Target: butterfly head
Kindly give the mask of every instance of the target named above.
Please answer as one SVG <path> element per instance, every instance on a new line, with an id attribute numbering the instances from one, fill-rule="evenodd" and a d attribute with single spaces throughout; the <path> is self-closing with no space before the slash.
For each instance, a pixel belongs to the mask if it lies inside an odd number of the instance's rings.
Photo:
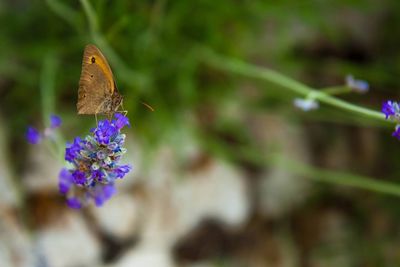
<path id="1" fill-rule="evenodd" d="M 112 104 L 111 108 L 113 112 L 118 111 L 119 107 L 122 105 L 123 99 L 122 95 L 120 94 L 116 91 L 116 93 L 115 91 L 112 97 Z"/>

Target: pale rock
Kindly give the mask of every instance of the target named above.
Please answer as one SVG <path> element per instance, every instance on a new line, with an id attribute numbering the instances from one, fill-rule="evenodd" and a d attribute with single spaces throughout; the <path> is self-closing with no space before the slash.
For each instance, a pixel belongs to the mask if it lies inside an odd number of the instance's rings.
<path id="1" fill-rule="evenodd" d="M 177 210 L 179 210 L 180 228 L 182 232 L 188 231 L 192 228 L 204 218 L 214 218 L 230 226 L 240 226 L 247 217 L 249 212 L 249 204 L 247 188 L 244 178 L 244 175 L 232 166 L 225 162 L 214 160 L 206 168 L 200 172 L 196 172 L 188 173 L 184 181 L 176 186 L 174 194 L 175 197 L 174 202 Z"/>
<path id="2" fill-rule="evenodd" d="M 295 207 L 301 204 L 306 198 L 308 194 L 310 183 L 308 180 L 295 174 L 284 161 L 275 161 L 274 164 L 269 165 L 262 175 L 258 187 L 258 193 L 260 197 L 260 207 L 262 212 L 269 216 L 278 217 L 289 212 Z M 265 152 L 267 157 L 269 151 L 278 152 L 284 157 L 290 160 L 299 161 L 306 164 L 309 162 L 309 152 L 302 131 L 291 124 L 287 124 L 287 119 L 279 116 L 264 115 L 255 118 L 251 123 L 252 128 L 257 140 L 261 140 L 261 146 Z"/>
<path id="3" fill-rule="evenodd" d="M 212 218 L 218 220 L 230 227 L 238 227 L 244 222 L 248 215 L 250 206 L 248 196 L 247 187 L 243 175 L 236 169 L 227 163 L 220 161 L 213 161 L 204 169 L 197 172 L 189 172 L 177 174 L 177 171 L 166 171 L 169 165 L 164 162 L 165 165 L 159 170 L 153 170 L 153 183 L 150 183 L 147 194 L 149 198 L 147 202 L 145 217 L 143 222 L 142 239 L 150 243 L 169 247 L 181 237 L 197 226 L 203 219 Z M 167 160 L 174 162 L 172 156 Z M 165 150 L 166 156 L 169 150 Z M 177 176 L 182 178 L 176 179 Z"/>
<path id="4" fill-rule="evenodd" d="M 228 163 L 214 159 L 196 171 L 184 168 L 185 164 L 198 157 L 201 150 L 190 133 L 182 131 L 177 139 L 160 148 L 155 154 L 150 168 L 143 172 L 142 186 L 143 190 L 141 207 L 139 228 L 141 233 L 139 244 L 123 255 L 115 265 L 119 267 L 130 266 L 153 266 L 162 267 L 174 266 L 171 259 L 171 250 L 176 241 L 197 226 L 203 219 L 212 218 L 220 221 L 230 227 L 238 227 L 246 220 L 250 207 L 246 181 L 243 173 Z M 136 231 L 134 226 L 131 231 Z"/>
<path id="5" fill-rule="evenodd" d="M 101 250 L 99 242 L 95 237 L 78 211 L 69 211 L 60 216 L 59 220 L 37 232 L 36 246 L 45 259 L 48 265 L 54 267 L 95 266 L 99 266 Z"/>
<path id="6" fill-rule="evenodd" d="M 18 221 L 16 216 L 5 208 L 0 206 L 0 266 L 29 267 L 34 266 L 35 258 L 33 253 L 31 241 L 29 237 L 29 233 L 23 228 L 22 224 Z"/>
<path id="7" fill-rule="evenodd" d="M 26 189 L 30 192 L 35 192 L 45 190 L 47 189 L 55 191 L 58 187 L 58 175 L 63 166 L 59 160 L 51 153 L 44 144 L 39 144 L 37 145 L 30 145 L 28 153 L 28 166 L 25 174 L 23 178 L 23 183 Z"/>
<path id="8" fill-rule="evenodd" d="M 166 248 L 163 248 L 146 245 L 139 246 L 141 247 L 136 247 L 128 252 L 120 258 L 118 262 L 108 267 L 167 267 L 171 267 L 175 266 L 172 259 L 171 254 Z"/>
<path id="9" fill-rule="evenodd" d="M 91 208 L 92 213 L 97 223 L 98 223 L 102 230 L 111 235 L 120 239 L 128 238 L 138 231 L 138 226 L 141 209 L 141 204 L 138 198 L 133 196 L 122 192 L 115 195 L 100 208 L 93 206 Z"/>

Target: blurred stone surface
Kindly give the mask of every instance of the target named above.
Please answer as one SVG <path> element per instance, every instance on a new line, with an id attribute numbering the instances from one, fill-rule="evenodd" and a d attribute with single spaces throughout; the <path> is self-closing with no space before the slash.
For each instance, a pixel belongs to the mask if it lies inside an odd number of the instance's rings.
<path id="1" fill-rule="evenodd" d="M 244 174 L 226 162 L 214 159 L 206 166 L 202 169 L 198 171 L 188 173 L 184 181 L 173 188 L 175 189 L 174 196 L 175 196 L 174 203 L 179 213 L 181 231 L 184 232 L 195 226 L 200 221 L 205 218 L 213 218 L 221 221 L 227 225 L 232 226 L 239 226 L 246 219 L 249 212 L 249 197 L 247 194 L 247 186 L 244 179 Z"/>
<path id="2" fill-rule="evenodd" d="M 152 162 L 156 162 L 146 171 L 138 170 L 145 174 L 145 179 L 140 179 L 143 193 L 140 199 L 141 207 L 139 228 L 140 232 L 139 242 L 136 246 L 124 253 L 120 259 L 116 262 L 115 266 L 153 266 L 162 267 L 175 266 L 171 258 L 171 251 L 174 243 L 205 219 L 212 218 L 222 223 L 227 227 L 238 228 L 246 219 L 249 212 L 249 198 L 243 172 L 226 162 L 212 158 L 203 157 L 198 146 L 189 135 L 181 134 L 179 149 L 172 144 L 160 148 Z M 112 211 L 108 214 L 104 210 L 103 220 L 111 226 L 119 221 L 114 219 L 104 220 L 106 215 L 111 217 Z M 128 201 L 125 196 L 121 196 L 121 200 L 114 202 L 110 201 L 110 207 L 114 205 L 118 206 L 119 201 Z M 121 238 L 127 230 L 119 233 L 112 232 Z M 123 214 L 123 208 L 118 207 L 121 211 L 121 218 L 129 215 Z M 102 223 L 104 230 L 109 228 Z M 131 231 L 136 231 L 135 227 L 131 227 Z M 129 197 L 133 202 L 135 197 Z M 135 208 L 131 207 L 133 214 Z"/>
<path id="3" fill-rule="evenodd" d="M 240 171 L 227 163 L 213 159 L 205 166 L 199 170 L 193 172 L 189 171 L 178 172 L 175 163 L 171 150 L 163 149 L 157 161 L 161 163 L 151 171 L 151 181 L 148 186 L 149 206 L 145 208 L 147 212 L 143 232 L 145 237 L 151 238 L 155 237 L 163 240 L 168 244 L 174 242 L 181 236 L 189 231 L 205 218 L 213 218 L 231 226 L 239 226 L 246 218 L 249 211 L 249 202 L 247 192 L 247 187 L 243 176 Z"/>
<path id="4" fill-rule="evenodd" d="M 99 266 L 100 264 L 101 250 L 99 241 L 93 233 L 83 218 L 81 212 L 83 211 L 75 211 L 69 210 L 59 215 L 59 219 L 55 221 L 38 231 L 36 235 L 37 239 L 36 240 L 37 251 L 42 255 L 48 266 L 54 267 Z"/>
<path id="5" fill-rule="evenodd" d="M 34 257 L 30 238 L 29 234 L 19 220 L 18 222 L 18 217 L 15 212 L 3 206 L 0 206 L 0 266 L 11 267 L 30 267 L 35 266 L 35 257 Z"/>
<path id="6" fill-rule="evenodd" d="M 25 188 L 30 192 L 40 191 L 45 190 L 51 190 L 55 191 L 58 190 L 58 175 L 60 171 L 63 166 L 60 160 L 54 155 L 50 153 L 45 144 L 40 144 L 36 145 L 29 145 L 28 158 L 28 165 L 23 178 L 23 183 Z"/>
<path id="7" fill-rule="evenodd" d="M 119 239 L 126 239 L 130 237 L 138 231 L 139 217 L 141 214 L 141 203 L 138 203 L 138 198 L 131 194 L 122 192 L 117 194 L 107 202 L 105 203 L 103 207 L 99 208 L 92 206 L 91 211 L 97 223 L 103 231 L 112 236 Z"/>
<path id="8" fill-rule="evenodd" d="M 111 267 L 170 267 L 175 266 L 171 258 L 171 254 L 168 250 L 164 248 L 144 245 L 142 245 L 131 250 L 127 253 L 114 265 Z"/>
<path id="9" fill-rule="evenodd" d="M 0 117 L 0 204 L 11 205 L 16 205 L 18 200 L 17 190 L 13 181 L 14 178 L 11 173 L 10 163 L 10 159 L 8 157 L 7 144 L 7 140 L 5 124 L 1 116 Z"/>
<path id="10" fill-rule="evenodd" d="M 260 197 L 260 209 L 265 215 L 273 217 L 278 217 L 285 214 L 295 207 L 301 204 L 303 200 L 307 198 L 310 181 L 292 173 L 285 162 L 276 162 L 266 168 L 261 177 L 258 187 L 258 193 Z M 293 160 L 302 162 L 306 164 L 309 160 L 309 150 L 305 141 L 304 135 L 301 129 L 292 124 L 288 124 L 286 118 L 275 115 L 260 115 L 255 117 L 249 122 L 256 139 L 265 152 L 265 156 L 272 155 L 267 153 L 278 153 L 283 157 Z"/>

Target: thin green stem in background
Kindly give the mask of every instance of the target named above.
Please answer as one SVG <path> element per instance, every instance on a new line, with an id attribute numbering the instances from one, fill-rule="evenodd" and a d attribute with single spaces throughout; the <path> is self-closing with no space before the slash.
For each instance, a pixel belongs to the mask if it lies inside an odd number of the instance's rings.
<path id="1" fill-rule="evenodd" d="M 288 156 L 278 152 L 271 153 L 267 156 L 260 155 L 257 153 L 252 152 L 247 149 L 240 149 L 239 153 L 257 164 L 261 164 L 264 166 L 279 166 L 292 173 L 314 181 L 338 185 L 348 186 L 360 189 L 362 189 L 378 193 L 392 195 L 400 197 L 400 185 L 398 184 L 371 177 L 363 176 L 343 171 L 331 170 L 315 167 L 294 159 L 288 158 Z"/>
<path id="2" fill-rule="evenodd" d="M 298 161 L 292 160 L 282 156 L 276 156 L 271 159 L 272 164 L 278 164 L 286 167 L 284 168 L 288 170 L 293 173 L 297 174 L 315 181 L 333 184 L 338 185 L 343 185 L 376 192 L 379 193 L 397 196 L 400 197 L 400 185 L 395 183 L 388 182 L 383 180 L 339 171 L 333 171 L 315 167 L 309 165 Z"/>
<path id="3" fill-rule="evenodd" d="M 50 117 L 52 114 L 56 115 L 55 104 L 56 100 L 55 95 L 55 88 L 56 74 L 58 70 L 59 65 L 57 61 L 57 57 L 54 52 L 49 52 L 45 57 L 43 63 L 40 80 L 40 89 L 42 113 L 42 120 L 44 125 L 48 128 L 50 125 Z M 62 159 L 62 155 L 64 150 L 64 146 L 65 142 L 63 136 L 56 131 L 55 131 L 52 136 L 51 140 L 46 140 L 46 145 L 53 156 L 57 157 L 58 159 Z"/>
<path id="4" fill-rule="evenodd" d="M 220 142 L 215 141 L 202 135 L 201 133 L 196 132 L 206 140 L 203 144 L 206 147 L 216 154 L 224 157 L 230 160 L 243 162 L 243 160 L 257 166 L 281 168 L 291 173 L 314 181 L 326 183 L 334 185 L 340 185 L 347 186 L 370 191 L 372 192 L 400 197 L 400 185 L 395 183 L 389 182 L 382 179 L 354 174 L 344 171 L 330 170 L 313 166 L 297 159 L 292 158 L 278 150 L 271 151 L 266 155 L 259 152 L 251 146 L 237 146 L 233 147 Z"/>
<path id="5" fill-rule="evenodd" d="M 54 92 L 55 82 L 55 75 L 58 66 L 56 58 L 53 52 L 49 52 L 45 57 L 43 63 L 40 80 L 40 84 L 42 115 L 43 125 L 49 126 L 48 124 L 50 115 L 54 112 L 55 102 L 55 96 Z"/>
<path id="6" fill-rule="evenodd" d="M 101 33 L 100 28 L 98 24 L 97 16 L 95 11 L 88 0 L 80 0 L 82 6 L 85 14 L 87 18 L 92 39 L 104 52 L 107 56 L 107 57 L 114 66 L 115 68 L 119 70 L 118 72 L 123 80 L 131 86 L 137 87 L 136 89 L 140 90 L 145 88 L 149 82 L 147 77 L 141 73 L 135 71 L 128 67 L 112 48 L 108 43 L 104 36 Z"/>
<path id="7" fill-rule="evenodd" d="M 347 111 L 378 121 L 386 121 L 383 113 L 379 112 L 349 103 L 327 94 L 339 94 L 350 89 L 342 87 L 328 88 L 326 92 L 322 90 L 317 90 L 310 87 L 270 69 L 255 66 L 239 60 L 221 56 L 208 49 L 202 49 L 202 59 L 212 67 L 225 71 L 242 75 L 251 78 L 255 78 L 271 82 L 286 89 L 305 97 L 311 96 L 316 100 Z M 238 155 L 247 159 L 256 164 L 267 165 L 279 165 L 292 172 L 317 181 L 339 185 L 344 185 L 372 191 L 385 194 L 400 196 L 400 185 L 368 177 L 341 172 L 322 169 L 288 159 L 281 155 L 277 157 L 261 155 L 253 150 L 244 148 L 231 151 L 227 148 L 220 149 L 220 144 L 212 144 L 219 151 L 228 151 L 228 157 L 232 157 L 232 155 Z"/>
<path id="8" fill-rule="evenodd" d="M 328 95 L 336 95 L 345 94 L 353 92 L 353 89 L 349 87 L 345 86 L 333 86 L 335 87 L 330 87 L 321 89 L 320 91 Z"/>
<path id="9" fill-rule="evenodd" d="M 224 57 L 219 55 L 208 49 L 202 49 L 202 59 L 211 66 L 218 69 L 242 75 L 251 78 L 255 78 L 267 81 L 273 83 L 305 97 L 311 94 L 313 94 L 314 99 L 326 104 L 379 121 L 386 121 L 384 115 L 380 112 L 352 104 L 329 95 L 323 92 L 310 87 L 270 69 L 256 66 L 240 60 Z"/>

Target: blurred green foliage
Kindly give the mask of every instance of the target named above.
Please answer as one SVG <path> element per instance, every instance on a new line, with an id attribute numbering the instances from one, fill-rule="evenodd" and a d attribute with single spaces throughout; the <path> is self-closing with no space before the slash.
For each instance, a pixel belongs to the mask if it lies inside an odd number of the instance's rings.
<path id="1" fill-rule="evenodd" d="M 138 137 L 153 144 L 165 141 L 165 137 L 182 127 L 199 128 L 207 139 L 216 137 L 207 133 L 210 128 L 226 132 L 241 141 L 246 134 L 239 119 L 224 116 L 220 109 L 234 102 L 245 112 L 268 110 L 285 114 L 292 120 L 296 113 L 291 106 L 293 95 L 281 90 L 277 86 L 255 83 L 259 87 L 269 87 L 259 93 L 257 100 L 245 98 L 243 94 L 236 91 L 246 80 L 208 66 L 199 52 L 199 47 L 207 47 L 223 55 L 237 57 L 261 64 L 265 64 L 315 87 L 323 87 L 342 83 L 345 75 L 350 72 L 371 82 L 375 92 L 373 98 L 354 97 L 349 99 L 377 107 L 382 99 L 390 96 L 390 89 L 400 85 L 396 75 L 400 70 L 400 54 L 395 44 L 399 37 L 395 33 L 400 26 L 400 4 L 397 0 L 309 1 L 231 1 L 227 0 L 175 1 L 86 0 L 76 1 L 48 0 L 44 1 L 11 0 L 0 3 L 0 35 L 2 39 L 0 44 L 1 108 L 14 135 L 20 135 L 28 122 L 39 124 L 37 120 L 51 112 L 61 114 L 65 119 L 69 135 L 81 134 L 94 120 L 90 117 L 81 117 L 77 120 L 75 108 L 83 47 L 88 43 L 96 43 L 109 60 L 121 92 L 124 96 L 124 106 L 128 111 Z M 332 113 L 331 109 L 324 109 L 307 117 L 315 120 L 361 122 L 363 119 L 352 119 Z M 153 106 L 157 112 L 150 112 L 139 103 L 143 101 Z M 251 138 L 242 141 L 251 145 Z M 298 113 L 300 120 L 305 116 Z M 385 97 L 378 95 L 381 90 Z"/>
<path id="2" fill-rule="evenodd" d="M 374 81 L 381 81 L 392 86 L 399 84 L 389 76 L 397 72 L 399 67 L 384 63 L 393 59 L 393 53 L 397 46 L 379 48 L 380 42 L 386 44 L 392 39 L 399 20 L 395 13 L 384 17 L 389 21 L 380 21 L 380 13 L 385 12 L 393 13 L 399 5 L 397 1 L 364 1 L 278 1 L 168 1 L 164 0 L 154 1 L 64 1 L 58 0 L 36 1 L 2 1 L 0 8 L 1 25 L 0 70 L 2 81 L 8 86 L 2 86 L 2 108 L 17 129 L 22 130 L 27 118 L 32 119 L 41 112 L 39 97 L 40 78 L 44 63 L 49 54 L 54 55 L 57 67 L 53 75 L 57 108 L 56 112 L 74 114 L 82 51 L 85 44 L 95 42 L 106 54 L 112 66 L 118 84 L 125 97 L 125 105 L 139 128 L 145 127 L 147 135 L 167 127 L 188 111 L 201 107 L 208 101 L 223 101 L 224 94 L 232 92 L 232 87 L 220 73 L 202 67 L 197 51 L 198 45 L 205 45 L 224 54 L 266 60 L 281 70 L 290 73 L 317 72 L 310 81 L 314 84 L 324 86 L 323 75 L 332 68 L 331 64 L 341 65 L 345 72 L 352 71 Z M 341 59 L 341 50 L 353 45 L 352 40 L 357 31 L 344 33 L 340 22 L 347 13 L 376 18 L 375 30 L 379 33 L 372 47 L 359 52 L 360 61 L 350 61 L 346 58 Z M 317 56 L 308 45 L 318 39 L 332 43 L 334 52 L 339 54 L 334 62 L 329 61 L 335 54 L 323 58 L 312 58 Z M 372 49 L 380 49 L 379 57 L 366 68 L 358 68 L 370 57 L 374 57 Z M 140 100 L 147 101 L 159 111 L 151 114 L 138 105 Z M 85 3 L 91 7 L 93 16 L 89 19 L 85 12 Z M 386 27 L 390 22 L 391 32 L 387 33 Z"/>

